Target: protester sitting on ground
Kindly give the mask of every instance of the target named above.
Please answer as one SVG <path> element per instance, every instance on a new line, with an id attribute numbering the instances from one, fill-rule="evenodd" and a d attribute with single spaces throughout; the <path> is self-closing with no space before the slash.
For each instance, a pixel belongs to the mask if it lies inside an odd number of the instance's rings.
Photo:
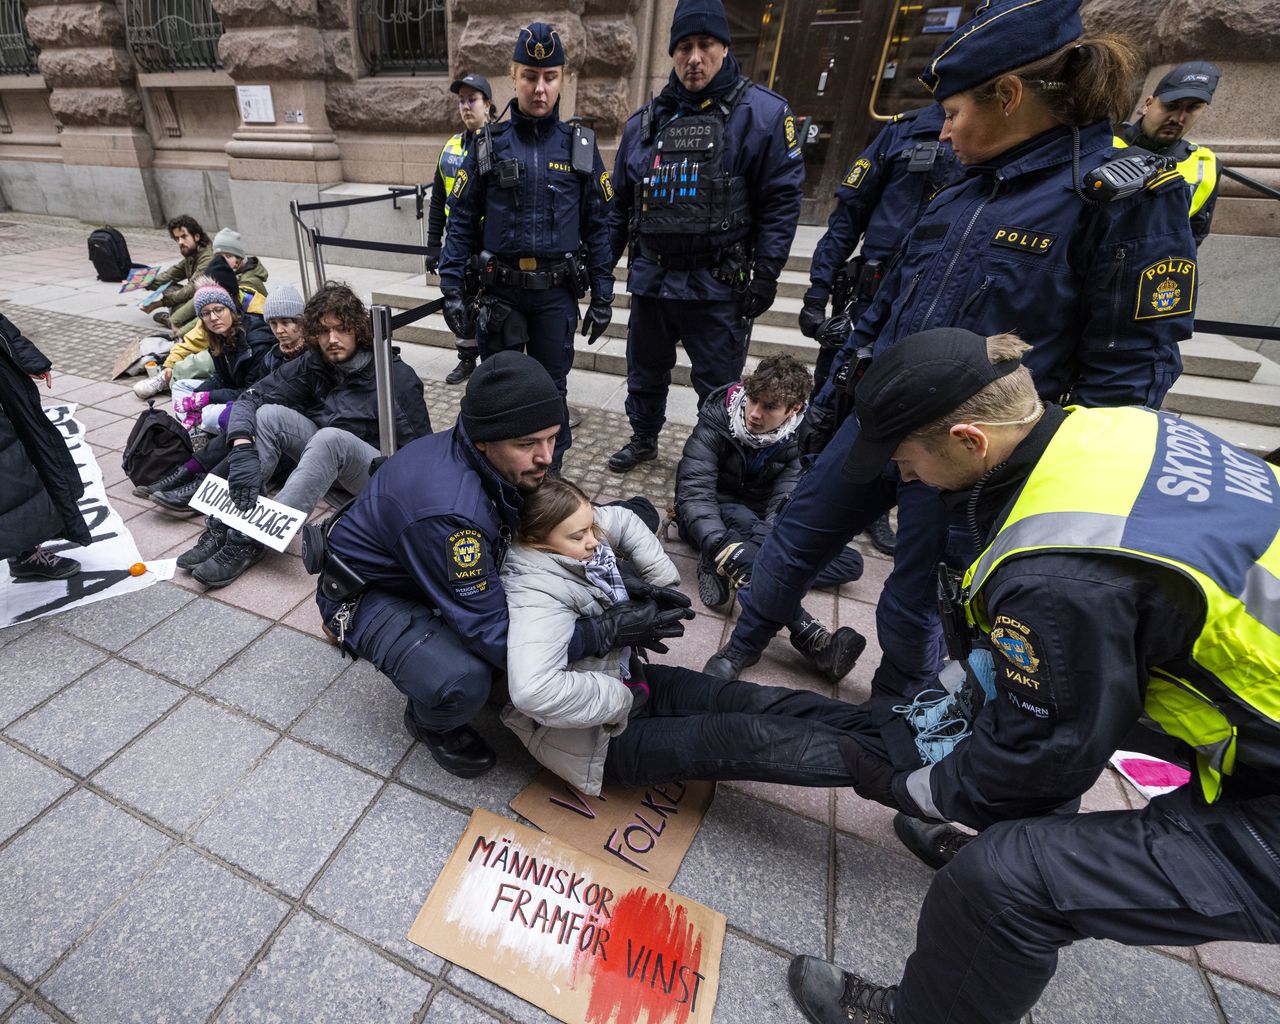
<path id="1" fill-rule="evenodd" d="M 177 245 L 182 258 L 175 264 L 160 272 L 153 281 L 157 289 L 164 289 L 163 295 L 156 300 L 140 306 L 143 312 L 153 313 L 153 320 L 162 326 L 180 332 L 197 318 L 192 301 L 195 293 L 194 278 L 207 268 L 214 255 L 212 244 L 200 224 L 190 215 L 182 215 L 169 220 L 167 230 Z"/>
<path id="2" fill-rule="evenodd" d="M 276 502 L 309 514 L 336 482 L 347 495 L 357 495 L 369 480 L 372 461 L 378 458 L 379 424 L 377 387 L 374 375 L 371 326 L 367 309 L 348 286 L 329 283 L 312 297 L 302 313 L 308 352 L 257 383 L 233 404 L 226 432 L 231 448 L 225 469 L 231 499 L 242 511 L 253 507 L 284 456 L 297 462 L 275 497 Z M 178 558 L 177 564 L 207 586 L 218 587 L 231 583 L 265 556 L 265 546 L 211 516 L 195 546 Z M 432 432 L 420 378 L 394 351 L 391 370 L 397 441 L 403 444 Z"/>
<path id="3" fill-rule="evenodd" d="M 617 555 L 628 555 L 646 587 L 661 597 L 679 574 L 653 535 L 627 507 L 593 507 L 582 490 L 562 479 L 551 479 L 525 495 L 519 514 L 518 542 L 511 547 L 501 571 L 509 619 L 506 641 L 507 680 L 511 702 L 501 716 L 538 761 L 584 792 L 596 795 L 605 781 L 634 786 L 686 779 L 754 780 L 805 786 L 848 786 L 854 778 L 845 760 L 850 737 L 872 731 L 869 711 L 810 692 L 721 679 L 678 666 L 648 663 L 623 642 L 605 642 L 603 651 L 570 654 L 578 622 L 600 618 L 637 589 L 625 576 Z"/>
<path id="4" fill-rule="evenodd" d="M 681 535 L 701 553 L 698 569 L 698 593 L 704 604 L 717 611 L 730 608 L 734 591 L 748 583 L 752 561 L 799 478 L 802 466 L 795 431 L 802 419 L 812 382 L 808 369 L 790 355 L 765 357 L 750 376 L 712 392 L 703 404 L 676 471 L 676 510 Z M 848 625 L 831 633 L 803 607 L 789 627 L 791 644 L 833 683 L 847 675 L 865 647 L 866 639 Z M 830 586 L 859 579 L 864 568 L 860 553 L 847 547 L 816 577 L 815 586 Z"/>
<path id="5" fill-rule="evenodd" d="M 266 356 L 267 372 L 273 372 L 286 362 L 300 356 L 305 349 L 305 335 L 302 322 L 302 315 L 305 304 L 301 296 L 294 287 L 288 284 L 278 285 L 265 301 L 262 313 L 276 339 L 276 345 Z"/>
<path id="6" fill-rule="evenodd" d="M 32 378 L 50 379 L 51 363 L 9 319 L 0 314 L 0 558 L 7 558 L 10 577 L 17 582 L 67 579 L 80 572 L 81 564 L 42 545 L 55 537 L 85 547 L 93 539 L 77 504 L 85 488 L 65 440 L 42 411 L 39 393 Z"/>

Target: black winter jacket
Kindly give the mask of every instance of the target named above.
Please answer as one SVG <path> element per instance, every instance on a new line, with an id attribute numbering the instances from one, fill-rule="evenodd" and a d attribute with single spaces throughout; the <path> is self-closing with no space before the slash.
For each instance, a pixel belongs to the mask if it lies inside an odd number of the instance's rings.
<path id="1" fill-rule="evenodd" d="M 761 543 L 800 477 L 800 455 L 795 435 L 771 447 L 757 450 L 748 448 L 734 439 L 730 428 L 728 411 L 729 391 L 737 385 L 731 383 L 708 395 L 677 467 L 676 492 L 677 513 L 681 534 L 700 550 L 712 552 L 727 540 L 728 530 L 719 507 L 726 502 L 744 504 L 762 518 L 752 539 Z"/>
<path id="2" fill-rule="evenodd" d="M 84 490 L 78 470 L 62 436 L 42 412 L 39 394 L 30 376 L 46 373 L 51 367 L 50 361 L 5 317 L 0 314 L 0 558 L 12 557 L 57 537 L 82 546 L 91 544 L 91 535 L 77 504 Z"/>
<path id="3" fill-rule="evenodd" d="M 243 390 L 262 378 L 269 372 L 268 357 L 276 343 L 273 333 L 261 315 L 245 313 L 243 319 L 244 337 L 232 352 L 224 348 L 219 354 L 212 356 L 215 371 L 196 391 L 209 391 L 211 404 L 224 404 L 235 400 Z"/>

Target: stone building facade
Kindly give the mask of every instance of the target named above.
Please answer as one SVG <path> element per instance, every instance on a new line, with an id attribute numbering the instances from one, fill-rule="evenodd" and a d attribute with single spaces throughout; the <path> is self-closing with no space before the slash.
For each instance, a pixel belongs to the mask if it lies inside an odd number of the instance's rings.
<path id="1" fill-rule="evenodd" d="M 608 163 L 624 119 L 664 82 L 670 67 L 667 46 L 672 0 L 468 0 L 0 0 L 0 197 L 10 209 L 72 216 L 122 226 L 155 224 L 188 211 L 208 227 L 236 226 L 254 252 L 288 256 L 295 245 L 287 201 L 374 194 L 390 186 L 430 181 L 440 146 L 457 127 L 450 80 L 474 69 L 490 77 L 500 109 L 511 96 L 510 51 L 519 24 L 548 20 L 560 29 L 569 56 L 561 112 L 592 117 Z M 1231 166 L 1280 187 L 1280 107 L 1271 102 L 1280 80 L 1280 5 L 1262 0 L 1088 0 L 1090 28 L 1123 30 L 1146 46 L 1152 83 L 1171 63 L 1195 57 L 1218 60 L 1224 72 L 1218 98 L 1196 131 Z M 801 81 L 809 55 L 799 32 L 806 30 L 844 83 L 813 74 L 818 90 L 849 92 L 828 148 L 809 168 L 813 186 L 805 220 L 825 219 L 829 176 L 839 171 L 876 129 L 873 79 L 896 70 L 883 39 L 902 32 L 891 0 L 816 3 L 727 0 L 736 48 L 758 81 Z M 419 233 L 411 204 L 386 203 L 315 214 L 310 219 L 327 234 L 416 242 Z M 1214 227 L 1221 232 L 1280 235 L 1280 203 L 1252 198 L 1228 181 Z M 378 45 L 401 45 L 410 21 L 420 29 L 428 12 L 441 33 L 426 69 L 376 68 Z M 405 258 L 347 251 L 332 260 L 405 267 Z M 801 118 L 809 100 L 783 88 Z M 740 29 L 754 33 L 752 45 L 738 43 Z M 28 42 L 31 64 L 13 55 Z"/>

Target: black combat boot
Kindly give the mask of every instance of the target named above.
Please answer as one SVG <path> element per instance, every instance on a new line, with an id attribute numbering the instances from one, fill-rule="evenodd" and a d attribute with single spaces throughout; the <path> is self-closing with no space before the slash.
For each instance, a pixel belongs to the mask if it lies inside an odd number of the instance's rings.
<path id="1" fill-rule="evenodd" d="M 226 540 L 213 556 L 193 569 L 192 574 L 197 581 L 212 588 L 228 585 L 263 558 L 267 552 L 264 545 L 235 530 L 228 529 Z"/>
<path id="2" fill-rule="evenodd" d="M 477 359 L 476 355 L 459 353 L 459 362 L 452 371 L 446 376 L 445 383 L 449 385 L 455 385 L 466 381 L 471 375 L 476 367 Z"/>
<path id="3" fill-rule="evenodd" d="M 733 646 L 732 639 L 707 661 L 703 669 L 704 673 L 721 679 L 736 680 L 742 671 L 758 662 L 761 655 L 747 652 Z"/>
<path id="4" fill-rule="evenodd" d="M 491 769 L 496 762 L 496 754 L 479 733 L 468 724 L 443 732 L 426 729 L 418 723 L 412 711 L 412 704 L 407 704 L 404 714 L 404 724 L 410 735 L 425 744 L 434 760 L 446 771 L 461 778 L 472 778 L 483 774 Z"/>
<path id="5" fill-rule="evenodd" d="M 897 986 L 876 986 L 825 961 L 814 957 L 802 955 L 793 960 L 788 971 L 788 982 L 794 1000 L 808 1019 L 817 1024 L 896 1024 L 895 1004 Z"/>
<path id="6" fill-rule="evenodd" d="M 714 611 L 725 611 L 731 604 L 732 593 L 728 579 L 718 573 L 713 560 L 704 555 L 699 562 L 697 570 L 698 595 L 703 604 Z"/>
<path id="7" fill-rule="evenodd" d="M 890 522 L 888 513 L 886 512 L 867 528 L 866 533 L 873 546 L 882 553 L 890 556 L 894 555 L 896 548 L 896 534 Z"/>
<path id="8" fill-rule="evenodd" d="M 165 491 L 189 483 L 196 478 L 196 474 L 181 465 L 168 474 L 152 484 L 139 485 L 134 487 L 133 494 L 140 497 L 149 497 L 157 491 Z"/>
<path id="9" fill-rule="evenodd" d="M 831 633 L 816 619 L 810 617 L 801 624 L 793 625 L 790 637 L 790 644 L 808 659 L 832 683 L 839 682 L 852 669 L 866 645 L 866 638 L 851 627 L 842 627 Z"/>
<path id="10" fill-rule="evenodd" d="M 610 470 L 616 473 L 625 473 L 636 467 L 640 462 L 656 460 L 657 450 L 657 437 L 633 434 L 629 441 L 609 458 L 607 465 Z"/>
<path id="11" fill-rule="evenodd" d="M 152 491 L 149 496 L 152 501 L 168 512 L 184 518 L 197 514 L 198 510 L 190 507 L 189 502 L 198 489 L 200 484 L 204 477 L 200 475 L 194 477 L 187 482 L 169 489 Z"/>
<path id="12" fill-rule="evenodd" d="M 924 863 L 935 870 L 939 870 L 951 861 L 963 847 L 977 837 L 961 831 L 946 823 L 926 822 L 899 812 L 894 817 L 893 825 L 895 833 L 905 847 Z"/>
<path id="13" fill-rule="evenodd" d="M 205 529 L 199 537 L 195 546 L 177 557 L 176 562 L 178 567 L 189 571 L 193 570 L 214 556 L 226 541 L 230 529 L 219 520 L 211 516 L 207 516 Z"/>

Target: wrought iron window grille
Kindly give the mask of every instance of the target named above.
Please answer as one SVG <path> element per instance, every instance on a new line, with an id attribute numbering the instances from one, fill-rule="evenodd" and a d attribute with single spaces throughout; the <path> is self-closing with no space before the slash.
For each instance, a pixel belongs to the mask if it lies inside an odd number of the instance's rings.
<path id="1" fill-rule="evenodd" d="M 218 54 L 218 41 L 223 32 L 223 27 L 209 0 L 125 0 L 125 17 L 127 46 L 139 68 L 145 72 L 167 72 L 187 70 L 215 70 L 222 67 Z"/>
<path id="2" fill-rule="evenodd" d="M 385 74 L 409 74 L 448 71 L 446 0 L 357 0 L 357 32 L 361 53 L 370 75 Z"/>
<path id="3" fill-rule="evenodd" d="M 29 38 L 25 26 L 26 5 L 20 0 L 0 0 L 0 74 L 34 74 L 38 72 L 36 59 L 39 51 Z"/>

